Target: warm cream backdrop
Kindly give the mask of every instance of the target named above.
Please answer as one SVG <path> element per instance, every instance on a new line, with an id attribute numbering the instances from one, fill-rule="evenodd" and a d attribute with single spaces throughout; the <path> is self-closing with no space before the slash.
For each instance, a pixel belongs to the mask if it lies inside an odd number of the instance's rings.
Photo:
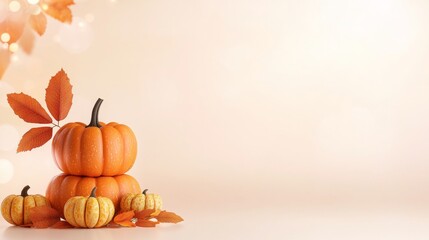
<path id="1" fill-rule="evenodd" d="M 347 229 L 341 228 L 344 219 L 363 225 L 370 231 L 364 238 L 369 239 L 378 231 L 371 223 L 380 223 L 387 230 L 398 229 L 416 214 L 427 223 L 428 217 L 416 213 L 429 212 L 429 93 L 429 16 L 429 3 L 423 1 L 389 0 L 265 1 L 261 0 L 115 1 L 80 1 L 73 7 L 75 21 L 71 28 L 50 20 L 45 36 L 39 39 L 31 57 L 19 53 L 0 83 L 1 141 L 0 150 L 2 179 L 0 197 L 19 190 L 23 185 L 32 184 L 31 192 L 43 192 L 52 176 L 59 173 L 52 160 L 49 145 L 28 153 L 14 154 L 19 137 L 31 126 L 17 118 L 5 103 L 5 93 L 13 91 L 28 93 L 42 100 L 50 76 L 63 67 L 67 71 L 74 87 L 74 105 L 66 121 L 89 121 L 91 107 L 98 97 L 104 98 L 100 118 L 105 121 L 115 121 L 127 124 L 135 131 L 139 142 L 138 160 L 130 173 L 144 186 L 164 196 L 166 208 L 179 212 L 188 220 L 174 233 L 179 235 L 187 229 L 214 238 L 263 237 L 267 234 L 278 239 L 285 228 L 298 239 L 312 238 L 311 234 L 297 237 L 310 228 L 315 229 L 315 236 L 333 238 L 337 232 L 349 240 Z M 260 226 L 258 216 L 274 216 L 274 223 Z M 354 211 L 364 214 L 351 219 L 340 214 Z M 226 219 L 233 219 L 237 229 L 230 225 L 218 227 Z M 204 218 L 211 226 L 201 224 L 195 227 Z M 9 181 L 10 163 L 13 167 L 13 175 Z M 389 219 L 391 212 L 400 214 Z M 374 211 L 382 213 L 373 218 Z"/>

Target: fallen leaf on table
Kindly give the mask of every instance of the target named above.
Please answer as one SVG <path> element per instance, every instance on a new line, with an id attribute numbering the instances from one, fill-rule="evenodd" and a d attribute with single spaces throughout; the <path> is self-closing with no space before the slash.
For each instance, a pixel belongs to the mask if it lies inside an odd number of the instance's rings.
<path id="1" fill-rule="evenodd" d="M 134 211 L 128 211 L 118 214 L 114 219 L 114 223 L 118 224 L 125 227 L 134 227 L 137 225 L 131 221 L 134 217 L 135 214 Z"/>
<path id="2" fill-rule="evenodd" d="M 30 219 L 33 225 L 32 227 L 37 228 L 47 228 L 55 224 L 60 221 L 60 215 L 58 211 L 48 206 L 37 206 L 39 207 L 34 207 L 30 209 Z"/>

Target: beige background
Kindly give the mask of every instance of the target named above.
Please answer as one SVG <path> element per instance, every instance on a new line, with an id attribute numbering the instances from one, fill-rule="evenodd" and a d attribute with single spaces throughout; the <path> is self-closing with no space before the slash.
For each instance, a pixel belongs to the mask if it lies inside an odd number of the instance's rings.
<path id="1" fill-rule="evenodd" d="M 0 161 L 1 199 L 11 193 L 18 193 L 26 183 L 32 186 L 31 192 L 43 193 L 52 176 L 60 173 L 51 158 L 49 145 L 26 153 L 15 154 L 15 148 L 22 134 L 31 127 L 15 116 L 5 101 L 5 93 L 23 91 L 42 101 L 49 78 L 62 68 L 68 73 L 74 87 L 74 104 L 66 121 L 89 121 L 92 106 L 98 97 L 104 98 L 100 116 L 103 121 L 116 121 L 129 125 L 136 133 L 139 144 L 138 160 L 129 174 L 135 176 L 142 186 L 163 195 L 166 209 L 182 214 L 186 221 L 181 224 L 148 231 L 123 229 L 112 232 L 92 232 L 89 237 L 145 236 L 154 239 L 241 239 L 405 239 L 428 239 L 426 227 L 429 221 L 429 150 L 429 71 L 427 66 L 429 58 L 428 3 L 424 1 L 388 0 L 266 1 L 260 0 L 148 1 L 77 1 L 73 9 L 75 20 L 69 27 L 50 19 L 46 34 L 37 41 L 34 53 L 30 57 L 18 52 L 0 84 Z M 3 238 L 21 237 L 34 232 L 9 228 L 3 231 Z M 32 237 L 56 236 L 56 231 L 48 230 Z"/>

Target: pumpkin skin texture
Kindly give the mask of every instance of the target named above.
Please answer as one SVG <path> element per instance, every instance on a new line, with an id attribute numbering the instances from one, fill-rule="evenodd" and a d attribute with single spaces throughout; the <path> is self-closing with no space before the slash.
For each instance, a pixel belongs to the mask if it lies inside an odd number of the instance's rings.
<path id="1" fill-rule="evenodd" d="M 95 187 L 97 187 L 97 195 L 111 199 L 117 212 L 119 211 L 120 198 L 127 193 L 137 193 L 141 192 L 139 184 L 133 177 L 125 174 L 112 177 L 96 177 L 98 178 L 76 176 L 64 174 L 61 174 L 54 177 L 49 184 L 46 191 L 46 197 L 50 202 L 52 207 L 58 211 L 64 217 L 64 206 L 68 199 L 77 196 L 89 196 L 91 191 Z"/>
<path id="2" fill-rule="evenodd" d="M 67 222 L 76 227 L 91 228 L 95 228 L 104 226 L 108 224 L 112 219 L 115 213 L 115 208 L 111 199 L 104 197 L 96 197 L 95 195 L 96 187 L 94 187 L 91 194 L 88 198 L 82 196 L 78 196 L 70 198 L 66 203 L 64 207 L 64 212 L 65 218 Z"/>
<path id="3" fill-rule="evenodd" d="M 34 195 L 28 195 L 27 191 L 30 187 L 28 185 L 23 188 L 21 195 L 10 195 L 5 198 L 2 202 L 1 207 L 1 213 L 5 220 L 11 224 L 19 226 L 20 225 L 30 224 L 31 222 L 29 218 L 30 213 L 30 209 L 37 206 L 46 206 L 44 205 L 50 206 L 49 202 L 48 202 L 44 196 L 38 194 Z"/>
<path id="4" fill-rule="evenodd" d="M 146 189 L 141 193 L 136 194 L 130 193 L 128 193 L 124 195 L 121 199 L 120 206 L 121 211 L 128 211 L 132 210 L 139 211 L 146 209 L 162 210 L 162 200 L 159 194 L 148 194 L 146 193 L 147 189 Z"/>
<path id="5" fill-rule="evenodd" d="M 100 98 L 94 107 L 90 125 L 79 122 L 69 123 L 60 128 L 53 138 L 52 145 L 52 154 L 55 162 L 61 171 L 67 174 L 95 177 L 102 176 L 114 176 L 123 174 L 129 170 L 133 165 L 136 159 L 137 151 L 137 140 L 132 130 L 128 126 L 114 122 L 105 124 L 98 122 L 98 111 L 102 101 Z"/>

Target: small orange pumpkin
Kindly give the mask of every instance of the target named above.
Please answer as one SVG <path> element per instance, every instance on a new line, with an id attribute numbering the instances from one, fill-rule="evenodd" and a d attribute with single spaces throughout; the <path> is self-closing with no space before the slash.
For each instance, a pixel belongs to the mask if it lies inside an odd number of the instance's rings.
<path id="1" fill-rule="evenodd" d="M 50 205 L 44 196 L 38 194 L 34 195 L 28 195 L 28 191 L 30 186 L 26 185 L 22 190 L 20 195 L 10 195 L 3 200 L 1 206 L 1 213 L 5 220 L 11 224 L 16 225 L 23 225 L 31 223 L 29 218 L 30 214 L 30 209 L 37 206 L 41 206 Z"/>
<path id="2" fill-rule="evenodd" d="M 96 197 L 95 192 L 97 188 L 94 186 L 89 197 L 78 196 L 70 198 L 66 203 L 64 207 L 64 212 L 65 218 L 67 222 L 76 227 L 91 228 L 96 228 L 104 226 L 108 224 L 112 219 L 115 213 L 115 208 L 111 199 L 104 197 Z"/>
<path id="3" fill-rule="evenodd" d="M 148 189 L 146 189 L 141 193 L 136 194 L 130 193 L 126 194 L 121 198 L 120 207 L 121 211 L 128 211 L 132 210 L 139 211 L 146 209 L 162 210 L 162 200 L 159 194 L 147 194 Z"/>
<path id="4" fill-rule="evenodd" d="M 103 100 L 99 98 L 93 108 L 91 120 L 89 125 L 79 122 L 69 123 L 60 128 L 53 138 L 52 145 L 52 151 L 54 159 L 58 167 L 66 174 L 95 177 L 100 176 L 113 176 L 123 174 L 129 170 L 133 165 L 135 161 L 137 153 L 137 140 L 132 130 L 128 126 L 113 122 L 106 124 L 98 122 L 98 115 L 101 104 Z"/>
<path id="5" fill-rule="evenodd" d="M 76 176 L 64 174 L 61 174 L 54 177 L 49 184 L 46 193 L 46 197 L 54 208 L 63 216 L 64 205 L 65 205 L 68 199 L 77 196 L 88 196 L 93 188 L 97 186 L 97 195 L 111 199 L 117 211 L 119 211 L 119 203 L 122 196 L 128 193 L 137 193 L 141 192 L 139 184 L 133 177 L 125 174 L 112 177 L 95 177 L 97 178 Z"/>

